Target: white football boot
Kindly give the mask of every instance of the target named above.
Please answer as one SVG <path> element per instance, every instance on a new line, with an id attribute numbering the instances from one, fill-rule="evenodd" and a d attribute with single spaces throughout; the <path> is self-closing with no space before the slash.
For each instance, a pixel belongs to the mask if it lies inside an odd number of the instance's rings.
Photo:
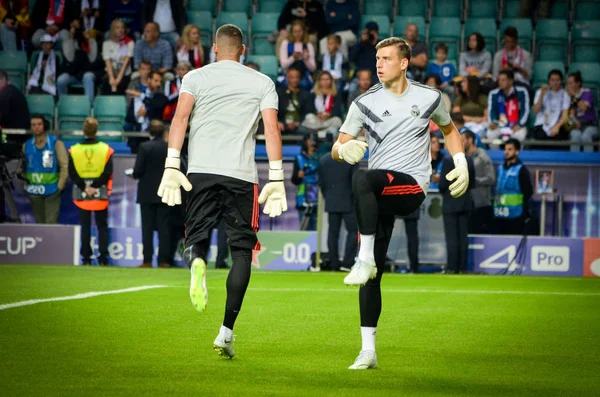
<path id="1" fill-rule="evenodd" d="M 352 267 L 350 272 L 344 279 L 344 284 L 349 285 L 365 285 L 368 280 L 375 278 L 377 273 L 377 269 L 375 264 L 368 264 L 357 258 L 356 262 Z"/>
<path id="2" fill-rule="evenodd" d="M 352 365 L 347 369 L 356 370 L 361 370 L 372 369 L 377 368 L 377 357 L 375 352 L 370 350 L 362 350 L 359 354 L 355 361 L 353 365 Z"/>

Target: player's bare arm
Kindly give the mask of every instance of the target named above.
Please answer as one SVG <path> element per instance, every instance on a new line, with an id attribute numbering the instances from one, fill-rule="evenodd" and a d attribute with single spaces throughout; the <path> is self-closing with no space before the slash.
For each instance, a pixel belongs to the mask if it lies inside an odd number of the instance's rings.
<path id="1" fill-rule="evenodd" d="M 266 108 L 261 111 L 264 127 L 267 153 L 269 161 L 269 182 L 262 189 L 258 200 L 260 204 L 264 204 L 263 212 L 271 217 L 275 217 L 280 215 L 287 210 L 287 201 L 285 193 L 283 164 L 282 159 L 282 142 L 277 117 L 277 110 L 273 108 Z"/>
<path id="2" fill-rule="evenodd" d="M 459 197 L 466 193 L 469 183 L 469 178 L 467 162 L 464 153 L 464 144 L 460 135 L 454 124 L 451 122 L 450 124 L 443 126 L 438 126 L 444 135 L 445 144 L 447 149 L 453 158 L 455 167 L 452 171 L 447 174 L 446 178 L 450 181 L 454 181 L 450 186 L 450 192 L 453 197 Z"/>
<path id="3" fill-rule="evenodd" d="M 261 111 L 264 127 L 264 132 L 266 144 L 267 154 L 269 161 L 282 161 L 282 141 L 277 118 L 277 110 L 272 108 L 268 108 Z"/>
<path id="4" fill-rule="evenodd" d="M 179 153 L 183 145 L 185 138 L 186 131 L 188 126 L 188 121 L 194 106 L 195 100 L 193 96 L 186 92 L 182 92 L 179 96 L 175 115 L 174 115 L 171 126 L 169 135 L 168 144 L 169 152 L 174 152 L 170 150 L 173 149 L 177 151 L 177 156 L 173 157 L 179 157 Z"/>

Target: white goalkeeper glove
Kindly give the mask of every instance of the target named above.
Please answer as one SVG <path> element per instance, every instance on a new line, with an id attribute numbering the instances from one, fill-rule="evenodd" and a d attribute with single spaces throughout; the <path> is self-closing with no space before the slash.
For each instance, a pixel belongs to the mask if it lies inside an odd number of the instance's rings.
<path id="1" fill-rule="evenodd" d="M 258 199 L 259 204 L 264 204 L 263 213 L 271 217 L 275 217 L 280 215 L 287 210 L 287 203 L 284 182 L 284 177 L 282 160 L 269 162 L 269 182 L 262 189 Z"/>
<path id="2" fill-rule="evenodd" d="M 168 151 L 168 156 L 165 162 L 165 168 L 157 194 L 162 198 L 162 202 L 170 206 L 173 206 L 182 204 L 180 187 L 183 187 L 186 191 L 190 191 L 192 189 L 192 185 L 186 177 L 180 170 L 180 164 L 179 151 L 170 148 Z"/>
<path id="3" fill-rule="evenodd" d="M 449 181 L 455 181 L 449 186 L 450 194 L 455 198 L 460 197 L 467 191 L 469 184 L 469 175 L 467 163 L 464 153 L 456 153 L 453 157 L 455 168 L 446 175 L 446 179 Z"/>
<path id="4" fill-rule="evenodd" d="M 343 160 L 352 165 L 356 164 L 362 160 L 366 152 L 368 145 L 366 142 L 354 139 L 342 144 L 338 148 L 338 155 L 341 160 Z"/>

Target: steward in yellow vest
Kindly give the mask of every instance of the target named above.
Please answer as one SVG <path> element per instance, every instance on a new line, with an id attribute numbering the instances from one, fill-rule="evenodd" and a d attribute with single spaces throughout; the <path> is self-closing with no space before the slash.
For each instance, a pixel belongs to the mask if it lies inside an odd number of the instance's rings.
<path id="1" fill-rule="evenodd" d="M 81 241 L 81 248 L 82 264 L 90 265 L 93 254 L 90 243 L 91 233 L 91 213 L 95 211 L 95 219 L 98 230 L 98 244 L 99 248 L 98 265 L 108 265 L 108 226 L 107 221 L 108 215 L 107 210 L 112 187 L 112 156 L 115 151 L 105 143 L 95 140 L 98 127 L 98 123 L 96 119 L 90 117 L 84 122 L 83 129 L 86 139 L 81 143 L 75 145 L 70 148 L 69 175 L 74 184 L 72 196 L 74 204 L 80 209 Z"/>

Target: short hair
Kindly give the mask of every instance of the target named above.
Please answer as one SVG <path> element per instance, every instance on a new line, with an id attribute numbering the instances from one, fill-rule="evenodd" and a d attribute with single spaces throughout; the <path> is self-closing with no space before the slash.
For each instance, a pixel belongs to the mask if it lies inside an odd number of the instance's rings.
<path id="1" fill-rule="evenodd" d="M 333 40 L 339 45 L 341 45 L 342 41 L 340 36 L 336 34 L 331 34 L 327 36 L 328 41 L 329 40 Z"/>
<path id="2" fill-rule="evenodd" d="M 441 50 L 447 54 L 448 54 L 448 47 L 445 43 L 441 42 L 442 43 L 438 43 L 435 47 L 435 52 L 438 52 L 436 51 Z"/>
<path id="3" fill-rule="evenodd" d="M 49 127 L 49 123 L 47 119 L 42 114 L 36 113 L 30 116 L 30 121 L 35 119 L 39 119 L 43 121 L 42 122 L 44 126 L 44 132 Z"/>
<path id="4" fill-rule="evenodd" d="M 475 36 L 477 42 L 476 51 L 476 52 L 480 52 L 484 49 L 486 44 L 485 41 L 484 37 L 478 32 L 474 32 L 476 33 L 472 33 L 469 37 L 470 39 L 470 36 Z"/>
<path id="5" fill-rule="evenodd" d="M 7 72 L 3 69 L 0 69 L 0 79 L 3 79 L 8 81 L 8 76 Z"/>
<path id="6" fill-rule="evenodd" d="M 159 33 L 160 33 L 160 26 L 157 22 L 151 21 L 150 21 L 145 24 L 144 28 L 148 26 L 149 25 L 154 25 Z"/>
<path id="7" fill-rule="evenodd" d="M 508 78 L 512 80 L 514 80 L 514 74 L 512 70 L 501 70 L 499 73 L 499 75 L 504 75 Z"/>
<path id="8" fill-rule="evenodd" d="M 394 46 L 397 48 L 399 57 L 401 58 L 405 58 L 410 61 L 412 54 L 412 49 L 408 43 L 404 39 L 396 37 L 390 37 L 379 42 L 376 46 L 376 50 L 378 50 L 385 47 Z"/>
<path id="9" fill-rule="evenodd" d="M 520 151 L 521 147 L 521 142 L 515 138 L 510 138 L 505 142 L 505 146 L 511 144 L 514 146 L 517 151 Z"/>
<path id="10" fill-rule="evenodd" d="M 424 81 L 426 84 L 428 80 L 432 78 L 435 80 L 436 87 L 441 85 L 442 83 L 440 76 L 437 74 L 429 74 L 425 77 Z"/>
<path id="11" fill-rule="evenodd" d="M 84 122 L 83 127 L 83 132 L 86 137 L 92 138 L 96 136 L 98 129 L 98 120 L 92 117 L 87 117 Z"/>
<path id="12" fill-rule="evenodd" d="M 159 75 L 161 78 L 161 79 L 163 78 L 163 74 L 160 72 L 156 70 L 155 70 L 151 71 L 151 72 L 149 76 L 151 80 L 155 75 Z"/>
<path id="13" fill-rule="evenodd" d="M 369 69 L 361 69 L 356 72 L 356 74 L 357 78 L 359 74 L 365 72 L 363 73 L 368 73 L 370 79 L 371 77 L 372 79 L 372 71 Z"/>
<path id="14" fill-rule="evenodd" d="M 302 77 L 302 71 L 297 67 L 293 66 L 288 68 L 286 73 L 288 74 L 293 71 L 294 72 L 298 72 Z"/>
<path id="15" fill-rule="evenodd" d="M 242 48 L 243 40 L 243 35 L 242 30 L 238 27 L 232 24 L 225 24 L 218 28 L 216 35 L 216 40 L 217 42 L 222 39 L 226 39 L 228 42 L 228 44 L 238 49 Z"/>
<path id="16" fill-rule="evenodd" d="M 562 71 L 561 71 L 558 69 L 552 69 L 548 74 L 548 81 L 552 75 L 556 75 L 559 76 L 560 80 L 562 81 L 564 76 L 563 75 Z"/>
<path id="17" fill-rule="evenodd" d="M 160 120 L 156 119 L 149 122 L 148 132 L 150 136 L 155 138 L 163 135 L 165 131 L 165 127 L 162 121 Z"/>
<path id="18" fill-rule="evenodd" d="M 188 70 L 192 70 L 193 68 L 190 62 L 186 61 L 179 61 L 176 66 L 176 69 L 182 67 L 184 67 L 188 69 Z"/>
<path id="19" fill-rule="evenodd" d="M 461 112 L 452 112 L 450 115 L 453 122 L 457 123 L 461 125 L 464 125 L 465 121 L 463 116 Z"/>
<path id="20" fill-rule="evenodd" d="M 461 133 L 466 137 L 467 141 L 469 140 L 473 140 L 471 141 L 475 142 L 475 133 L 468 129 Z"/>
<path id="21" fill-rule="evenodd" d="M 581 86 L 583 83 L 583 81 L 582 76 L 580 71 L 576 71 L 576 72 L 571 73 L 570 72 L 569 77 L 572 77 L 576 83 L 577 83 Z"/>
<path id="22" fill-rule="evenodd" d="M 140 66 L 143 65 L 149 66 L 152 67 L 152 65 L 151 61 L 147 59 L 144 59 L 140 61 Z"/>
<path id="23" fill-rule="evenodd" d="M 516 28 L 512 26 L 510 26 L 506 28 L 503 33 L 504 36 L 512 38 L 516 40 L 518 39 L 518 32 Z"/>

